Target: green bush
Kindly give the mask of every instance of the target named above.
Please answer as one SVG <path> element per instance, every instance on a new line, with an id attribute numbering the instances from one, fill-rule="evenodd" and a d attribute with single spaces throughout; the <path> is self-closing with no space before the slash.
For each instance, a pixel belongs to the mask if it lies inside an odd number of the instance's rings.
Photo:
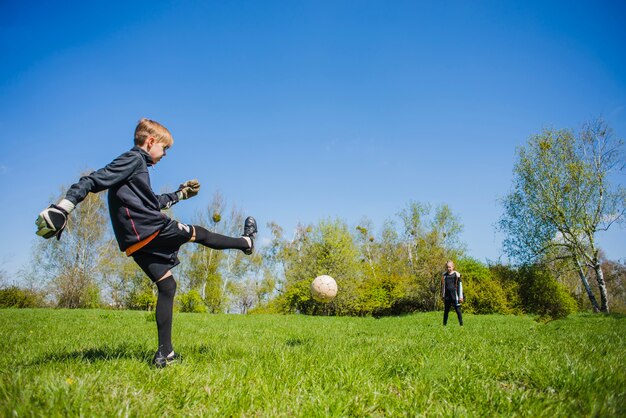
<path id="1" fill-rule="evenodd" d="M 136 290 L 129 294 L 126 300 L 126 305 L 128 309 L 137 310 L 152 310 L 155 308 L 157 299 L 152 290 L 152 289 L 147 288 L 136 289 Z"/>
<path id="2" fill-rule="evenodd" d="M 497 280 L 504 293 L 507 303 L 509 309 L 512 314 L 519 315 L 524 314 L 524 309 L 520 295 L 520 286 L 518 282 L 518 271 L 509 265 L 497 264 L 488 266 L 494 280 Z"/>
<path id="3" fill-rule="evenodd" d="M 465 258 L 458 261 L 457 269 L 461 274 L 465 299 L 463 306 L 465 312 L 479 314 L 490 314 L 495 313 L 508 314 L 512 313 L 508 298 L 500 283 L 494 276 L 489 268 L 481 262 L 471 258 Z"/>
<path id="4" fill-rule="evenodd" d="M 6 288 L 0 289 L 0 308 L 30 308 L 43 307 L 45 304 L 42 295 L 33 291 L 15 286 L 11 286 Z"/>
<path id="5" fill-rule="evenodd" d="M 507 314 L 512 313 L 507 301 L 505 293 L 500 285 L 497 281 L 490 278 L 471 280 L 471 287 L 466 294 L 466 301 L 464 305 L 465 310 L 469 313 L 482 314 L 491 314 L 496 313 Z"/>
<path id="6" fill-rule="evenodd" d="M 312 298 L 310 292 L 310 283 L 305 280 L 301 280 L 291 284 L 279 298 L 281 302 L 280 304 L 282 307 L 281 311 L 284 313 L 293 313 L 314 314 L 315 301 Z"/>
<path id="7" fill-rule="evenodd" d="M 554 277 L 550 274 L 548 270 L 541 266 L 524 266 L 519 269 L 518 276 L 520 298 L 525 311 L 529 313 L 538 314 L 542 320 L 563 318 L 577 311 L 577 304 L 575 300 L 564 285 L 556 281 Z"/>
<path id="8" fill-rule="evenodd" d="M 182 293 L 177 296 L 180 308 L 180 312 L 203 313 L 207 311 L 207 309 L 203 301 L 201 296 L 197 290 L 193 289 L 185 293 Z"/>
<path id="9" fill-rule="evenodd" d="M 92 309 L 101 307 L 100 289 L 95 285 L 89 285 L 84 291 L 84 299 L 81 308 L 88 308 Z"/>

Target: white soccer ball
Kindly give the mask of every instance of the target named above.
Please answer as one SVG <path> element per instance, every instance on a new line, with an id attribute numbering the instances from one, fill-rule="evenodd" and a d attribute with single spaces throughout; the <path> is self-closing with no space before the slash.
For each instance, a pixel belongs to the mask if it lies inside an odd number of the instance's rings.
<path id="1" fill-rule="evenodd" d="M 322 275 L 315 278 L 312 283 L 310 287 L 312 296 L 316 301 L 325 303 L 329 302 L 335 298 L 337 294 L 338 289 L 336 281 L 330 276 L 326 275 Z"/>

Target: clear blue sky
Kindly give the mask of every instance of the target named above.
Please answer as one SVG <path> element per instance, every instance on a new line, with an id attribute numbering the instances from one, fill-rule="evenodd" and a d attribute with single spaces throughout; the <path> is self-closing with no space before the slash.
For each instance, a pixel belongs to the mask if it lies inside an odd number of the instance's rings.
<path id="1" fill-rule="evenodd" d="M 0 268 L 11 275 L 27 262 L 35 234 L 34 219 L 61 187 L 75 182 L 82 170 L 99 168 L 132 146 L 132 133 L 137 120 L 145 116 L 160 121 L 172 131 L 176 145 L 151 173 L 154 190 L 161 191 L 190 178 L 199 178 L 203 186 L 200 196 L 177 205 L 177 218 L 186 222 L 209 203 L 215 190 L 247 213 L 255 215 L 261 226 L 273 220 L 290 232 L 299 223 L 317 223 L 320 219 L 341 218 L 353 227 L 366 215 L 377 228 L 412 201 L 449 204 L 465 226 L 462 239 L 477 259 L 499 259 L 502 239 L 493 229 L 502 211 L 497 201 L 510 190 L 515 148 L 546 127 L 578 129 L 584 122 L 602 116 L 622 139 L 626 135 L 626 7 L 622 1 L 427 2 L 417 1 L 173 1 L 41 2 L 6 0 L 0 3 L 0 229 Z M 626 259 L 626 230 L 615 229 L 599 239 L 611 259 Z"/>

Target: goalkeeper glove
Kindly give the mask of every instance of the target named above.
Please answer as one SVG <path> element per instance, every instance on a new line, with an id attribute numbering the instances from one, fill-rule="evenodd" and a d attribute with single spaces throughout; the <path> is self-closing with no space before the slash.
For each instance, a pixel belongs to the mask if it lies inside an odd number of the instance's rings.
<path id="1" fill-rule="evenodd" d="M 180 185 L 177 191 L 177 195 L 179 200 L 183 200 L 197 195 L 200 189 L 200 184 L 197 179 L 187 181 Z"/>
<path id="2" fill-rule="evenodd" d="M 41 212 L 35 222 L 38 229 L 36 233 L 38 235 L 48 239 L 55 235 L 59 241 L 62 232 L 67 224 L 67 218 L 69 214 L 75 207 L 75 205 L 67 199 L 63 199 L 58 205 L 52 205 Z"/>

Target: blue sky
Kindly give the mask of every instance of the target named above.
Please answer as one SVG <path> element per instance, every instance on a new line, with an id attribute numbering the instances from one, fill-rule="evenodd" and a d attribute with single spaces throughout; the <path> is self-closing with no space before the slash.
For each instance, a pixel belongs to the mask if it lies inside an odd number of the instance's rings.
<path id="1" fill-rule="evenodd" d="M 26 263 L 35 237 L 34 219 L 63 185 L 74 183 L 82 171 L 99 168 L 132 146 L 132 132 L 137 121 L 144 116 L 160 121 L 172 131 L 176 145 L 151 173 L 154 190 L 159 191 L 191 178 L 201 179 L 201 195 L 176 206 L 177 218 L 188 222 L 209 203 L 215 190 L 264 225 L 273 220 L 290 232 L 299 223 L 315 223 L 326 218 L 341 218 L 353 227 L 366 215 L 378 228 L 413 200 L 434 204 L 448 203 L 465 227 L 462 238 L 473 258 L 496 260 L 500 256 L 502 238 L 493 228 L 502 212 L 498 200 L 510 190 L 515 149 L 546 127 L 578 129 L 586 121 L 603 116 L 619 137 L 626 138 L 626 7 L 622 1 L 527 1 L 523 2 L 321 1 L 24 2 L 9 0 L 0 4 L 0 194 L 0 220 L 4 237 L 0 242 L 0 268 L 11 275 Z M 609 258 L 626 260 L 626 231 L 616 228 L 599 239 Z M 623 176 L 614 180 L 626 184 Z"/>

